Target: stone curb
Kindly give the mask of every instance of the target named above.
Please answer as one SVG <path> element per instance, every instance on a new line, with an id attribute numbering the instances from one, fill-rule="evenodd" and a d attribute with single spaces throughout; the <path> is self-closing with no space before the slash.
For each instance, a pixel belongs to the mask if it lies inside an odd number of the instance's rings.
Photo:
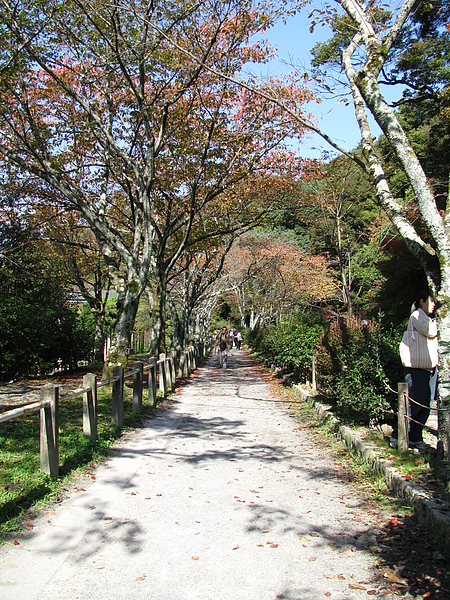
<path id="1" fill-rule="evenodd" d="M 294 385 L 293 389 L 297 391 L 301 398 L 313 405 L 315 410 L 333 429 L 339 433 L 347 446 L 355 449 L 372 468 L 383 476 L 395 496 L 404 500 L 408 505 L 412 507 L 420 523 L 437 539 L 445 553 L 450 555 L 450 513 L 445 507 L 432 499 L 421 487 L 410 483 L 399 474 L 391 461 L 381 458 L 377 452 L 377 448 L 375 444 L 360 439 L 354 431 L 347 427 L 342 425 L 330 411 L 328 406 L 319 401 L 318 397 L 314 397 L 314 392 L 305 389 L 298 385 Z"/>

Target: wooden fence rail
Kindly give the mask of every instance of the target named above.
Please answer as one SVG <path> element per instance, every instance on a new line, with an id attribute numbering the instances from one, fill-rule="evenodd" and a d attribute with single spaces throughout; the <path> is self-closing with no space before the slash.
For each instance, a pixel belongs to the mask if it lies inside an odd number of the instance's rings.
<path id="1" fill-rule="evenodd" d="M 11 410 L 0 414 L 0 423 L 34 412 L 40 411 L 40 465 L 42 470 L 53 478 L 59 476 L 59 403 L 83 395 L 83 435 L 95 442 L 97 438 L 97 393 L 99 388 L 111 386 L 112 401 L 111 422 L 114 427 L 119 430 L 123 422 L 124 380 L 133 377 L 132 411 L 136 414 L 141 414 L 144 382 L 144 373 L 148 372 L 147 380 L 148 390 L 148 400 L 155 410 L 157 403 L 157 385 L 165 398 L 170 389 L 175 389 L 177 373 L 179 379 L 189 376 L 196 368 L 196 357 L 203 357 L 205 350 L 209 352 L 214 344 L 210 337 L 206 343 L 188 347 L 179 352 L 171 351 L 167 357 L 162 353 L 158 359 L 150 358 L 147 365 L 140 361 L 135 361 L 133 369 L 125 373 L 122 366 L 114 367 L 112 378 L 98 382 L 96 374 L 85 374 L 82 387 L 60 396 L 58 387 L 52 384 L 44 385 L 40 391 L 40 401 Z"/>
<path id="2" fill-rule="evenodd" d="M 410 422 L 415 420 L 410 416 L 410 406 L 408 389 L 408 385 L 405 381 L 398 383 L 398 408 L 397 412 L 398 434 L 398 450 L 401 454 L 407 452 L 409 447 L 409 434 Z M 438 438 L 437 443 L 437 454 L 441 457 L 449 451 L 445 449 L 444 441 L 439 430 L 439 413 L 443 410 L 438 406 L 429 410 L 435 411 L 438 416 L 437 425 L 437 429 L 428 425 L 424 426 L 431 434 Z M 446 442 L 446 447 L 450 448 L 450 435 Z"/>

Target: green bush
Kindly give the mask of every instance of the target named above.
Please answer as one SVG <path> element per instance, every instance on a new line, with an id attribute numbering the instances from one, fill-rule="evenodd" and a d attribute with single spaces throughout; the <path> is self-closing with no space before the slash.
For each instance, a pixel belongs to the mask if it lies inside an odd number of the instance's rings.
<path id="1" fill-rule="evenodd" d="M 322 392 L 334 399 L 338 407 L 362 422 L 383 420 L 391 414 L 396 405 L 397 400 L 396 391 L 398 382 L 403 380 L 403 374 L 398 352 L 399 343 L 404 329 L 403 325 L 396 329 L 386 330 L 377 320 L 363 321 L 357 318 L 343 318 L 335 319 L 326 324 L 317 313 L 292 315 L 282 322 L 264 329 L 244 332 L 245 342 L 276 366 L 294 370 L 300 381 L 304 381 L 309 375 L 313 356 L 316 356 L 316 379 Z"/>
<path id="2" fill-rule="evenodd" d="M 93 325 L 88 314 L 78 314 L 78 308 L 69 304 L 69 295 L 62 279 L 58 262 L 44 252 L 40 252 L 36 241 L 18 224 L 9 226 L 4 224 L 0 226 L 0 321 L 2 325 L 0 332 L 0 380 L 8 380 L 23 376 L 34 376 L 48 373 L 58 366 L 70 367 L 75 366 L 78 360 L 86 358 L 92 350 Z M 14 251 L 14 262 L 8 259 L 12 247 Z"/>
<path id="3" fill-rule="evenodd" d="M 395 391 L 399 381 L 403 379 L 401 363 L 398 354 L 398 346 L 404 327 L 387 331 L 376 320 L 362 321 L 357 318 L 342 318 L 331 322 L 324 345 L 329 348 L 332 366 L 331 381 L 331 393 L 335 397 L 337 405 L 364 420 L 382 421 L 385 415 L 390 413 L 396 401 Z"/>
<path id="4" fill-rule="evenodd" d="M 261 330 L 246 335 L 246 342 L 253 348 L 269 360 L 277 367 L 284 368 L 302 373 L 311 369 L 311 365 L 317 344 L 323 335 L 323 324 L 318 316 L 301 314 L 291 315 L 281 322 Z"/>

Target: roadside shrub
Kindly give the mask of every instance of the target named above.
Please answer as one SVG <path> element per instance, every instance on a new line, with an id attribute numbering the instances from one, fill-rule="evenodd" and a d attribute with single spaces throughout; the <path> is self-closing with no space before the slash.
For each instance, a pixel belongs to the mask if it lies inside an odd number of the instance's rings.
<path id="1" fill-rule="evenodd" d="M 247 328 L 242 331 L 243 341 L 256 352 L 260 352 L 261 342 L 264 337 L 265 333 L 267 332 L 267 328 L 257 328 L 253 329 Z"/>
<path id="2" fill-rule="evenodd" d="M 300 374 L 310 371 L 312 359 L 317 345 L 323 334 L 323 323 L 319 317 L 300 313 L 286 317 L 284 321 L 261 330 L 247 337 L 247 343 L 269 360 L 277 367 L 293 370 Z"/>
<path id="3" fill-rule="evenodd" d="M 387 331 L 375 320 L 365 321 L 348 317 L 335 320 L 330 324 L 324 344 L 330 352 L 332 372 L 328 379 L 331 389 L 329 390 L 335 398 L 337 405 L 365 421 L 382 421 L 386 415 L 390 413 L 396 402 L 395 390 L 399 381 L 403 379 L 401 365 L 398 353 L 398 346 L 404 327 Z"/>
<path id="4" fill-rule="evenodd" d="M 281 323 L 259 330 L 245 332 L 246 343 L 277 367 L 294 370 L 299 381 L 305 381 L 310 376 L 312 357 L 316 357 L 316 378 L 320 391 L 334 400 L 339 408 L 361 422 L 378 422 L 391 419 L 392 411 L 396 410 L 397 398 L 396 393 L 398 382 L 403 380 L 403 371 L 399 357 L 398 348 L 405 325 L 387 330 L 379 321 L 373 319 L 368 321 L 357 318 L 341 317 L 326 323 L 317 313 L 290 315 Z"/>

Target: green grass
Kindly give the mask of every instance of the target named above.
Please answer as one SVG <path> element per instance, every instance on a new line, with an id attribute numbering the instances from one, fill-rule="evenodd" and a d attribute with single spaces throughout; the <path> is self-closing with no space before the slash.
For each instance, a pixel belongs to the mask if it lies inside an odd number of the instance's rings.
<path id="1" fill-rule="evenodd" d="M 39 413 L 32 413 L 0 424 L 0 535 L 19 530 L 25 518 L 30 516 L 45 503 L 58 498 L 70 484 L 76 473 L 88 469 L 90 464 L 97 462 L 108 455 L 110 447 L 120 435 L 111 424 L 111 391 L 107 388 L 102 388 L 98 394 L 98 437 L 95 444 L 82 435 L 82 396 L 60 403 L 60 424 L 59 451 L 60 475 L 56 480 L 40 471 L 39 438 L 40 432 Z M 147 400 L 147 390 L 144 390 L 143 407 L 141 415 L 137 416 L 132 413 L 131 390 L 125 386 L 124 396 L 123 433 L 137 426 L 145 419 L 153 414 L 153 407 Z"/>

